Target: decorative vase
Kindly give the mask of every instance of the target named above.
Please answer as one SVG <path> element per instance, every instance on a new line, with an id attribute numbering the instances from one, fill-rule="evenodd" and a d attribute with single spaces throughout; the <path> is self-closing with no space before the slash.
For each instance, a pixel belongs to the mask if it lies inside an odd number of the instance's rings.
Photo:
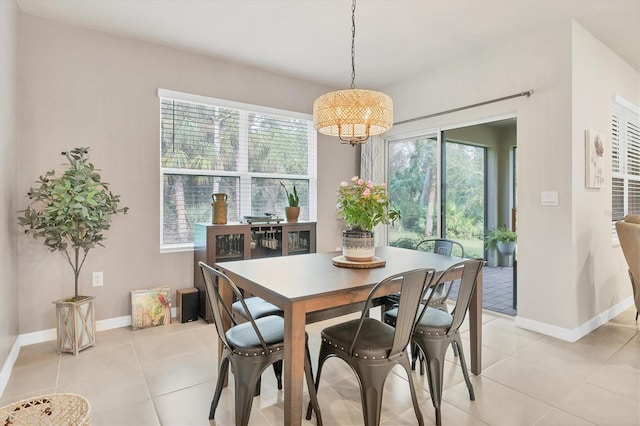
<path id="1" fill-rule="evenodd" d="M 343 231 L 342 246 L 342 253 L 346 260 L 357 262 L 364 262 L 371 261 L 375 255 L 375 241 L 373 231 L 345 230 L 347 231 Z"/>
<path id="2" fill-rule="evenodd" d="M 285 207 L 285 211 L 287 222 L 298 222 L 298 219 L 300 211 L 300 207 Z"/>
<path id="3" fill-rule="evenodd" d="M 510 242 L 498 241 L 497 244 L 497 248 L 499 252 L 503 255 L 507 255 L 508 256 L 512 255 L 515 249 L 516 243 L 512 241 Z"/>
<path id="4" fill-rule="evenodd" d="M 74 301 L 68 298 L 55 302 L 56 306 L 58 324 L 57 331 L 57 345 L 58 353 L 65 352 L 69 352 L 76 356 L 80 351 L 95 344 L 95 338 L 96 332 L 95 325 L 94 302 L 94 296 L 79 296 L 80 300 Z"/>
<path id="5" fill-rule="evenodd" d="M 227 224 L 227 195 L 223 193 L 215 193 L 212 196 L 213 201 L 212 205 L 213 209 L 213 224 Z"/>

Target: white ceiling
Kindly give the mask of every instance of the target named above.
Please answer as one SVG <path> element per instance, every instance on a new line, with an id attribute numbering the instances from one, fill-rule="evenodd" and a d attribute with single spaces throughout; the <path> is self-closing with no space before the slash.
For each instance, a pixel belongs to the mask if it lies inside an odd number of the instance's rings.
<path id="1" fill-rule="evenodd" d="M 351 0 L 344 0 L 16 0 L 22 12 L 123 36 L 148 41 L 240 63 L 291 76 L 340 88 L 347 88 L 351 81 Z M 573 18 L 640 73 L 640 0 L 359 0 L 356 10 L 356 87 L 378 89 L 451 61 L 457 57 L 475 52 L 562 19 Z"/>

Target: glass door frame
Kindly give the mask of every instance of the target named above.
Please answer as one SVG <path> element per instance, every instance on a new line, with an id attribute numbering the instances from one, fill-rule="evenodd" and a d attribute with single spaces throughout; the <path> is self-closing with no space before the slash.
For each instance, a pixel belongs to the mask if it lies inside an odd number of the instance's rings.
<path id="1" fill-rule="evenodd" d="M 385 182 L 389 182 L 389 142 L 394 142 L 417 137 L 429 137 L 434 134 L 437 139 L 438 151 L 437 149 L 438 169 L 437 196 L 441 202 L 435 206 L 438 210 L 437 219 L 438 220 L 437 229 L 440 237 L 443 227 L 442 216 L 442 134 L 444 131 L 482 124 L 487 124 L 508 119 L 517 118 L 517 112 L 509 112 L 479 119 L 457 122 L 450 124 L 433 127 L 432 125 L 425 125 L 421 127 L 421 121 L 416 121 L 400 126 L 394 127 L 383 135 L 372 137 L 369 143 L 372 144 L 380 143 L 382 146 L 380 158 L 374 160 L 371 166 L 382 170 Z M 382 238 L 382 243 L 386 246 L 389 242 L 388 237 L 388 227 L 384 226 L 379 232 Z M 488 215 L 486 211 L 486 198 L 485 200 L 485 230 L 487 226 Z M 485 186 L 485 198 L 488 191 Z M 486 154 L 484 160 L 488 162 Z M 361 169 L 361 175 L 365 174 Z M 487 179 L 485 179 L 485 185 L 487 185 Z"/>
<path id="2" fill-rule="evenodd" d="M 438 233 L 444 238 L 449 238 L 446 231 L 446 204 L 447 190 L 445 186 L 446 182 L 446 165 L 447 157 L 446 153 L 447 143 L 455 143 L 481 149 L 483 153 L 483 212 L 483 230 L 487 230 L 488 202 L 488 181 L 487 177 L 488 169 L 488 149 L 480 145 L 474 145 L 469 143 L 452 140 L 450 142 L 446 140 L 444 133 L 448 130 L 441 130 L 439 140 L 444 141 L 440 144 L 441 152 L 441 175 L 440 180 L 441 200 L 441 214 L 439 218 L 441 228 Z M 485 242 L 483 237 L 483 252 L 486 258 Z"/>

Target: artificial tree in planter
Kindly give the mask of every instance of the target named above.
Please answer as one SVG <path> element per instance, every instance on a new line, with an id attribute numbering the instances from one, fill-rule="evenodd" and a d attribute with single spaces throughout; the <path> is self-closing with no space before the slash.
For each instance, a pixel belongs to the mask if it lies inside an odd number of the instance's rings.
<path id="1" fill-rule="evenodd" d="M 300 211 L 299 202 L 299 197 L 295 185 L 293 185 L 293 189 L 291 194 L 287 189 L 282 181 L 280 183 L 285 191 L 287 197 L 288 203 L 288 207 L 285 207 L 285 211 L 287 222 L 298 222 L 298 219 Z"/>
<path id="2" fill-rule="evenodd" d="M 93 296 L 82 296 L 78 294 L 78 281 L 80 272 L 89 251 L 98 245 L 104 247 L 103 242 L 105 238 L 103 232 L 110 228 L 112 216 L 119 213 L 127 213 L 128 207 L 118 208 L 119 196 L 112 193 L 107 183 L 102 181 L 97 169 L 89 161 L 88 152 L 89 148 L 77 148 L 62 153 L 67 159 L 69 165 L 61 176 L 57 176 L 54 170 L 48 171 L 36 181 L 37 187 L 32 187 L 27 194 L 31 202 L 19 218 L 19 224 L 36 239 L 41 238 L 50 252 L 60 252 L 68 262 L 74 272 L 75 292 L 73 297 L 60 300 L 56 302 L 58 322 L 58 352 L 70 352 L 76 355 L 79 351 L 95 344 L 95 320 Z"/>

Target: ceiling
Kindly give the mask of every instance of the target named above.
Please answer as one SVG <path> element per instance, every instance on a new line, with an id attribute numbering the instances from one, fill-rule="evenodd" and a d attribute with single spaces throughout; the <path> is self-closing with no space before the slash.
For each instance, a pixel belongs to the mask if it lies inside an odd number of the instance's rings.
<path id="1" fill-rule="evenodd" d="M 127 37 L 157 43 L 339 88 L 347 88 L 351 82 L 351 0 L 83 0 L 16 0 L 21 12 Z M 561 20 L 573 18 L 640 73 L 640 0 L 359 0 L 356 11 L 356 88 L 378 89 L 429 70 L 448 62 Z"/>

